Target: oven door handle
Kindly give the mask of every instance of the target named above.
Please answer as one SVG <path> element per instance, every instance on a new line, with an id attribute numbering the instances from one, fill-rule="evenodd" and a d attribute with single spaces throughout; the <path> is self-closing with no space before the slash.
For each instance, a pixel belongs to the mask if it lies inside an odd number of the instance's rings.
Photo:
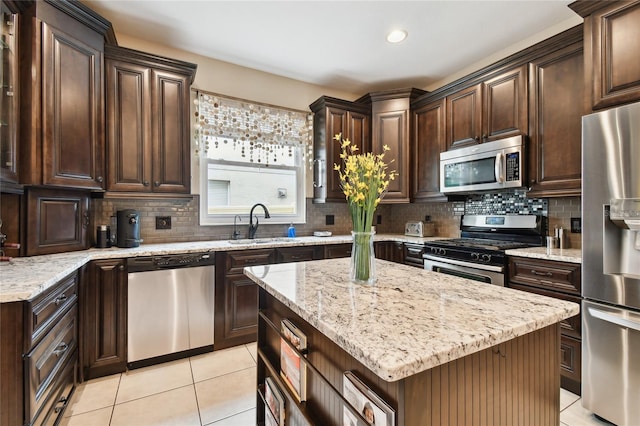
<path id="1" fill-rule="evenodd" d="M 504 267 L 491 265 L 480 264 L 461 261 L 453 259 L 445 258 L 424 254 L 422 259 L 426 259 L 434 261 L 443 263 L 447 263 L 460 266 L 482 270 L 503 273 L 504 271 Z"/>

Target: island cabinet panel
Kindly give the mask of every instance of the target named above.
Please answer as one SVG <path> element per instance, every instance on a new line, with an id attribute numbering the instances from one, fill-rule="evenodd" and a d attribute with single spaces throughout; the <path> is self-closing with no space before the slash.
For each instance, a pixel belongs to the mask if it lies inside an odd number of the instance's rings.
<path id="1" fill-rule="evenodd" d="M 446 196 L 440 192 L 439 167 L 439 159 L 440 153 L 446 150 L 445 135 L 445 119 L 446 103 L 444 98 L 417 108 L 413 112 L 413 137 L 412 152 L 411 156 L 412 162 L 412 198 L 413 202 L 428 201 L 446 201 Z"/>
<path id="2" fill-rule="evenodd" d="M 585 17 L 585 47 L 586 57 L 590 67 L 585 74 L 587 87 L 591 89 L 592 93 L 591 99 L 593 109 L 599 109 L 640 100 L 640 62 L 637 58 L 637 48 L 640 43 L 640 2 L 636 1 L 623 2 L 601 2 L 602 8 Z"/>
<path id="3" fill-rule="evenodd" d="M 259 303 L 260 311 L 258 333 L 257 424 L 265 424 L 264 383 L 268 376 L 275 382 L 285 396 L 286 424 L 343 425 L 343 412 L 348 403 L 342 396 L 344 372 L 351 371 L 396 412 L 395 424 L 399 426 L 514 424 L 524 425 L 559 424 L 559 358 L 556 354 L 560 352 L 559 327 L 555 324 L 397 381 L 388 382 L 379 377 L 279 301 L 260 288 Z M 307 365 L 306 402 L 299 403 L 280 375 L 280 354 L 281 340 L 280 325 L 282 319 L 288 319 L 306 335 L 307 341 L 306 357 L 300 362 Z M 358 417 L 358 425 L 367 425 L 363 418 Z"/>
<path id="4" fill-rule="evenodd" d="M 378 259 L 386 260 L 398 263 L 404 263 L 404 247 L 402 242 L 388 241 L 378 241 L 374 243 L 374 247 L 375 257 Z"/>
<path id="5" fill-rule="evenodd" d="M 542 295 L 581 304 L 581 268 L 579 264 L 520 257 L 509 257 L 509 274 L 508 287 L 523 291 Z M 576 394 L 581 395 L 581 327 L 582 323 L 581 313 L 572 317 L 563 320 L 559 323 L 561 335 L 560 350 L 561 365 L 560 372 L 560 382 L 562 387 Z"/>
<path id="6" fill-rule="evenodd" d="M 582 78 L 584 71 L 583 42 L 577 42 L 530 62 L 529 135 L 529 196 L 543 197 L 556 196 L 581 196 L 581 152 L 582 148 L 581 117 L 588 112 L 582 99 L 586 96 Z"/>
<path id="7" fill-rule="evenodd" d="M 81 283 L 81 331 L 82 335 L 81 356 L 81 367 L 82 379 L 86 380 L 126 371 L 127 315 L 127 274 L 124 259 L 107 259 L 90 262 L 83 271 Z"/>

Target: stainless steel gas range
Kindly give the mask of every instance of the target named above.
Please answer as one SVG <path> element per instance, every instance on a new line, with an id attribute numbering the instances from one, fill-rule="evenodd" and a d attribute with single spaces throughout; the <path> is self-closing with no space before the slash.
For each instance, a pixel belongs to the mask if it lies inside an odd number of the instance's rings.
<path id="1" fill-rule="evenodd" d="M 504 286 L 507 262 L 504 250 L 511 249 L 538 246 L 542 246 L 547 232 L 547 222 L 545 217 L 533 215 L 466 215 L 461 218 L 461 238 L 431 241 L 425 244 L 424 269 L 457 276 L 499 286 Z"/>

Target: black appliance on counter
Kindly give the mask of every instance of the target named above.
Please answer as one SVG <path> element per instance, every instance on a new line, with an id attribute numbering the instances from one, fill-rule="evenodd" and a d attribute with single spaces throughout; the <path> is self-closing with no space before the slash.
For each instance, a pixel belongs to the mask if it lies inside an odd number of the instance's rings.
<path id="1" fill-rule="evenodd" d="M 424 269 L 457 276 L 504 287 L 507 265 L 505 250 L 543 245 L 547 231 L 547 217 L 532 215 L 466 215 L 461 217 L 461 238 L 430 241 L 425 243 L 424 254 Z"/>
<path id="2" fill-rule="evenodd" d="M 136 210 L 128 209 L 117 211 L 117 232 L 116 245 L 121 248 L 129 248 L 138 247 L 142 241 L 140 237 L 140 231 L 139 214 Z"/>

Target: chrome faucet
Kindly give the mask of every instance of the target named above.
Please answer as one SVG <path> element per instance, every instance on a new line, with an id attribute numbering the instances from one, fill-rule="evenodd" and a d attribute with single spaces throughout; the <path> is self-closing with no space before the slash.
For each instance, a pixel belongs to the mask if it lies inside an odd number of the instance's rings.
<path id="1" fill-rule="evenodd" d="M 236 220 L 241 221 L 241 219 L 240 215 L 235 215 L 234 220 L 234 226 L 233 230 L 232 239 L 237 240 L 239 237 L 240 233 L 237 229 L 237 227 Z"/>
<path id="2" fill-rule="evenodd" d="M 249 220 L 250 220 L 248 232 L 248 238 L 250 239 L 254 239 L 257 230 L 259 225 L 258 217 L 256 215 L 256 222 L 254 226 L 253 222 L 253 216 L 254 218 L 253 212 L 256 207 L 259 206 L 263 208 L 265 214 L 265 218 L 270 218 L 270 215 L 268 210 L 265 205 L 261 204 L 262 203 L 258 203 L 254 205 L 253 205 L 250 211 Z"/>

